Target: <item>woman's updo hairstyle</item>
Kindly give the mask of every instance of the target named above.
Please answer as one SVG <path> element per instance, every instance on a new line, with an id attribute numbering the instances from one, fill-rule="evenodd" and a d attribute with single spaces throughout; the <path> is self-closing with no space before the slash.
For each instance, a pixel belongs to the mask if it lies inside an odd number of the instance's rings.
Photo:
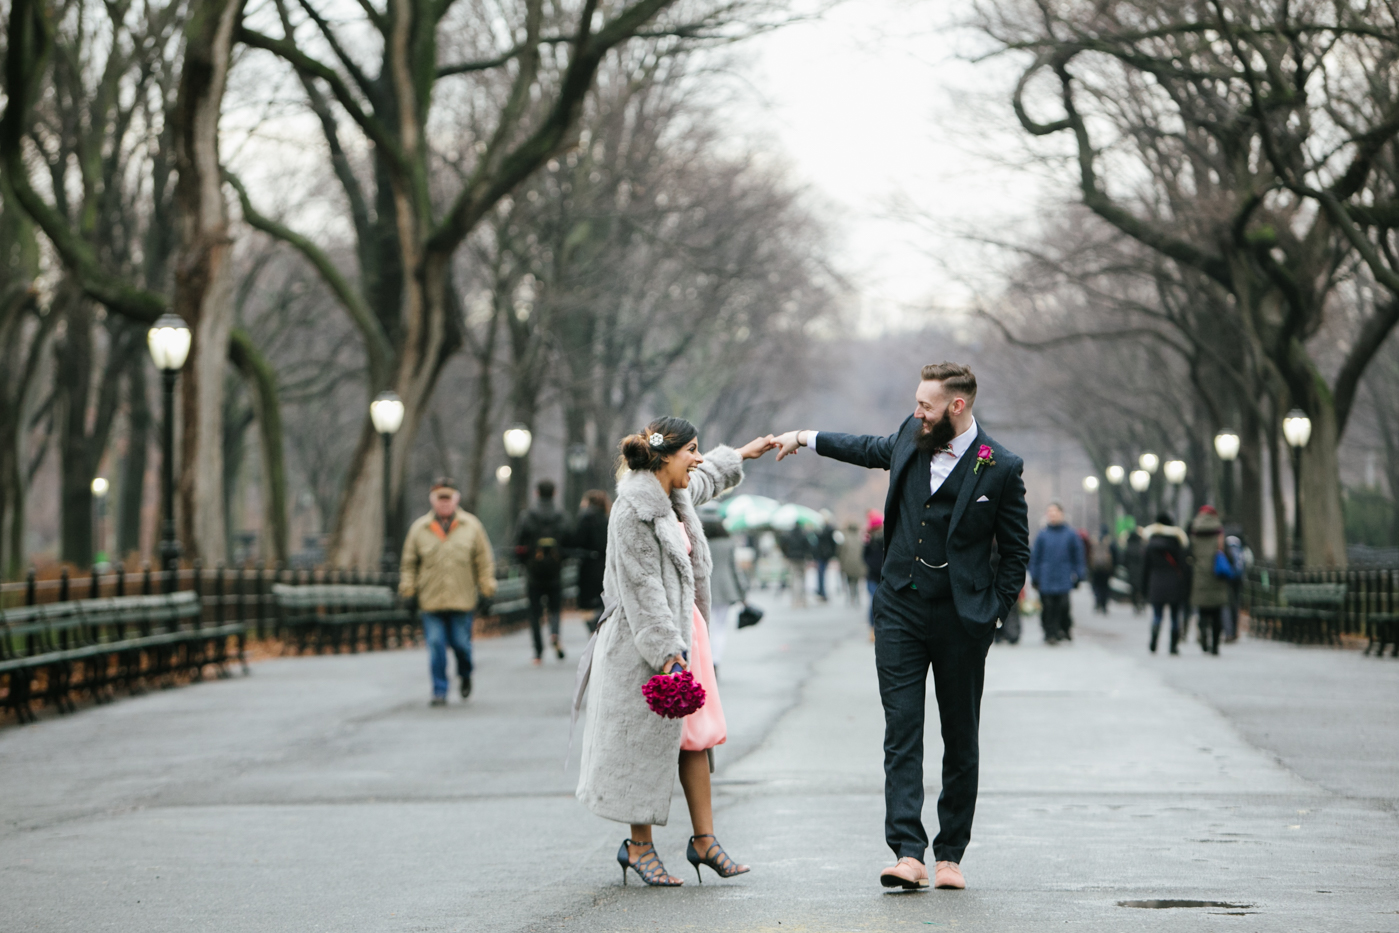
<path id="1" fill-rule="evenodd" d="M 627 468 L 636 471 L 658 472 L 664 462 L 665 458 L 679 451 L 698 435 L 696 427 L 687 420 L 673 417 L 663 417 L 654 420 L 640 433 L 628 435 L 620 443 L 621 459 Z"/>

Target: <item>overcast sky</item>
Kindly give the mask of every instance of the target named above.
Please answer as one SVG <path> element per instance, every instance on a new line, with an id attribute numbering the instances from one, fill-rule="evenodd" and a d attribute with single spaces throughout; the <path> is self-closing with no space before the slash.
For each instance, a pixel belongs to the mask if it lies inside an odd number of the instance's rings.
<path id="1" fill-rule="evenodd" d="M 967 13 L 965 1 L 934 3 L 923 0 L 860 0 L 842 4 L 818 21 L 789 27 L 753 41 L 745 51 L 752 82 L 735 124 L 786 159 L 833 213 L 842 269 L 854 277 L 864 329 L 918 324 L 928 308 L 954 309 L 966 306 L 970 291 L 960 279 L 974 265 L 985 268 L 981 252 L 967 249 L 959 235 L 966 230 L 1001 232 L 1027 214 L 1040 189 L 1033 174 L 1004 166 L 1002 159 L 1024 143 L 1010 124 L 1009 91 L 1015 76 L 1007 63 L 972 64 L 963 58 L 977 38 L 954 27 Z M 894 217 L 900 208 L 922 216 L 919 226 Z"/>

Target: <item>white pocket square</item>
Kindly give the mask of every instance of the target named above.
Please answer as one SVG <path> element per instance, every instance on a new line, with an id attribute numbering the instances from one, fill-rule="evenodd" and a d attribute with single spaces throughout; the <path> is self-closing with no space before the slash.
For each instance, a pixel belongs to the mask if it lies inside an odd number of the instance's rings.
<path id="1" fill-rule="evenodd" d="M 977 503 L 988 502 L 990 501 L 986 495 L 981 495 L 976 501 Z"/>

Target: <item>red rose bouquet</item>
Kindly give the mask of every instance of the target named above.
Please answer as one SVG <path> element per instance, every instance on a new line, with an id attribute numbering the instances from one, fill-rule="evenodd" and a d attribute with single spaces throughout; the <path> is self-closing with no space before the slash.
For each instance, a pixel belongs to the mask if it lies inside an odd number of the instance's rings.
<path id="1" fill-rule="evenodd" d="M 688 670 L 682 670 L 677 673 L 665 673 L 654 675 L 642 688 L 642 693 L 652 711 L 663 717 L 673 719 L 685 717 L 702 708 L 706 699 L 706 693 L 703 687 Z"/>

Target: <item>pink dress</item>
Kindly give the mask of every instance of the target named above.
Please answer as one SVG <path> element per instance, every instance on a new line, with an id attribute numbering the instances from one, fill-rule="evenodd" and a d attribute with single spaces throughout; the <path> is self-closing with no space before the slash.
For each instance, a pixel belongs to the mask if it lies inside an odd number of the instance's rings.
<path id="1" fill-rule="evenodd" d="M 706 701 L 703 707 L 682 720 L 681 749 L 691 751 L 705 750 L 724 743 L 726 739 L 726 724 L 720 700 L 706 623 L 696 607 L 692 607 L 693 618 L 690 654 L 690 671 L 706 692 Z M 686 543 L 687 552 L 693 548 L 683 522 L 679 522 L 681 533 Z"/>

